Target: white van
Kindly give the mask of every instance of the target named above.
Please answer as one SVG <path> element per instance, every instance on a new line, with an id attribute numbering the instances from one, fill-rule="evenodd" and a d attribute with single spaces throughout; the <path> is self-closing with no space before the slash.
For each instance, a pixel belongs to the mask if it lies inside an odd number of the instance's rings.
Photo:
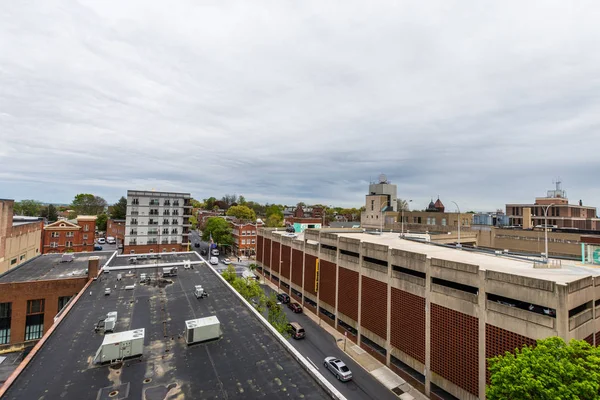
<path id="1" fill-rule="evenodd" d="M 106 243 L 109 244 L 116 244 L 116 239 L 113 237 L 110 236 L 106 238 Z"/>
<path id="2" fill-rule="evenodd" d="M 210 264 L 214 265 L 218 265 L 219 262 L 217 257 L 211 257 L 210 260 Z"/>
<path id="3" fill-rule="evenodd" d="M 218 249 L 212 249 L 211 251 L 211 255 L 214 256 L 219 256 L 219 252 Z"/>
<path id="4" fill-rule="evenodd" d="M 98 238 L 97 241 L 98 244 L 106 244 L 106 242 L 105 238 Z"/>

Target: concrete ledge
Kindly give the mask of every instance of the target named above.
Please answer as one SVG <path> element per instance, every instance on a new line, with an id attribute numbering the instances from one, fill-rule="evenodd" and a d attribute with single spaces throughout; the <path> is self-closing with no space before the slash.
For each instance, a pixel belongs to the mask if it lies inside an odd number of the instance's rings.
<path id="1" fill-rule="evenodd" d="M 487 300 L 487 309 L 493 311 L 509 316 L 546 327 L 552 329 L 555 327 L 555 322 L 554 318 L 544 315 L 534 313 L 529 311 L 523 310 L 517 308 L 504 305 L 493 301 Z"/>
<path id="2" fill-rule="evenodd" d="M 588 321 L 593 319 L 593 309 L 589 308 L 578 314 L 574 316 L 569 318 L 569 330 L 572 330 L 580 326 Z"/>
<path id="3" fill-rule="evenodd" d="M 470 302 L 476 304 L 478 303 L 478 295 L 469 293 L 459 290 L 440 285 L 432 283 L 431 286 L 431 291 L 447 295 L 456 298 Z"/>

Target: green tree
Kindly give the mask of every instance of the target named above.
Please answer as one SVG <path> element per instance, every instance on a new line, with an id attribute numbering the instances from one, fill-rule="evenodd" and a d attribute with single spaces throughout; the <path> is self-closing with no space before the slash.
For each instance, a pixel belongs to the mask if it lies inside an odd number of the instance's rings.
<path id="1" fill-rule="evenodd" d="M 272 326 L 280 333 L 285 336 L 289 336 L 290 334 L 288 326 L 288 322 L 286 314 L 283 310 L 281 305 L 277 304 L 276 294 L 272 292 L 267 301 L 269 303 L 267 319 Z"/>
<path id="2" fill-rule="evenodd" d="M 191 200 L 191 204 L 193 208 L 203 208 L 203 203 L 197 200 L 192 198 Z"/>
<path id="3" fill-rule="evenodd" d="M 108 216 L 106 213 L 103 213 L 97 216 L 96 225 L 99 231 L 106 231 Z"/>
<path id="4" fill-rule="evenodd" d="M 52 204 L 51 203 L 48 207 L 47 216 L 48 221 L 53 222 L 57 221 L 58 219 L 58 215 L 56 207 Z"/>
<path id="5" fill-rule="evenodd" d="M 42 206 L 40 202 L 35 200 L 24 200 L 15 203 L 13 209 L 13 213 L 17 215 L 30 216 L 40 216 L 40 211 L 41 213 Z"/>
<path id="6" fill-rule="evenodd" d="M 122 196 L 118 201 L 118 202 L 113 205 L 111 211 L 111 218 L 114 219 L 118 219 L 122 220 L 126 219 L 127 209 L 127 200 L 126 198 Z"/>
<path id="7" fill-rule="evenodd" d="M 591 346 L 587 342 L 573 340 L 568 344 L 558 337 L 552 337 L 538 341 L 536 346 L 526 346 L 521 349 L 516 349 L 514 354 L 508 352 L 504 355 L 489 359 L 489 370 L 491 374 L 490 384 L 487 388 L 487 399 L 491 400 L 518 399 L 532 400 L 537 399 L 547 400 L 560 399 L 600 399 L 600 348 Z"/>
<path id="8" fill-rule="evenodd" d="M 236 203 L 237 201 L 237 195 L 235 194 L 231 195 L 227 194 L 224 196 L 223 196 L 221 201 L 224 203 L 225 207 L 222 207 L 225 209 L 230 207 Z"/>
<path id="9" fill-rule="evenodd" d="M 256 216 L 255 211 L 245 206 L 239 205 L 237 206 L 233 206 L 229 208 L 226 214 L 228 216 L 232 216 L 239 219 L 252 221 L 256 221 Z"/>
<path id="10" fill-rule="evenodd" d="M 274 204 L 272 205 L 266 206 L 265 213 L 266 217 L 268 218 L 273 215 L 275 215 L 280 216 L 283 221 L 283 213 L 282 209 L 278 206 Z"/>
<path id="11" fill-rule="evenodd" d="M 232 234 L 232 230 L 229 224 L 225 219 L 217 217 L 208 218 L 206 225 L 202 233 L 202 240 L 206 241 L 210 240 L 210 235 L 212 234 L 213 241 L 219 245 L 224 246 L 231 246 L 233 242 Z"/>
<path id="12" fill-rule="evenodd" d="M 265 222 L 265 226 L 268 227 L 283 227 L 283 217 L 277 214 L 271 214 L 273 215 L 269 216 Z"/>
<path id="13" fill-rule="evenodd" d="M 107 202 L 102 197 L 91 194 L 77 194 L 72 203 L 71 208 L 79 215 L 98 215 L 104 212 Z"/>
<path id="14" fill-rule="evenodd" d="M 237 200 L 238 205 L 244 206 L 248 204 L 247 203 L 245 197 L 242 195 L 241 194 L 238 198 L 238 202 Z"/>
<path id="15" fill-rule="evenodd" d="M 192 229 L 196 230 L 198 226 L 198 222 L 197 217 L 192 215 L 191 217 L 190 215 L 189 221 L 192 226 Z"/>
<path id="16" fill-rule="evenodd" d="M 251 201 L 250 201 L 245 204 L 245 205 L 255 211 L 255 214 L 258 216 L 265 216 L 266 207 L 265 206 L 255 202 Z"/>
<path id="17" fill-rule="evenodd" d="M 211 197 L 207 199 L 205 199 L 203 200 L 205 205 L 205 209 L 208 210 L 213 210 L 215 206 L 216 199 L 215 197 Z"/>

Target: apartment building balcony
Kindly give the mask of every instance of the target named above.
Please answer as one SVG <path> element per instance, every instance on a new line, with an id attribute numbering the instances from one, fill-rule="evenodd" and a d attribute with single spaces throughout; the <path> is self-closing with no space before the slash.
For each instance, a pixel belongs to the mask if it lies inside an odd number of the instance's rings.
<path id="1" fill-rule="evenodd" d="M 139 215 L 139 211 L 135 210 L 137 211 L 132 211 L 134 210 L 130 211 L 126 214 L 128 215 L 135 216 Z"/>
<path id="2" fill-rule="evenodd" d="M 160 205 L 160 201 L 156 200 L 150 200 L 149 205 L 152 206 L 158 206 Z"/>
<path id="3" fill-rule="evenodd" d="M 155 239 L 148 239 L 147 244 L 149 245 L 153 245 L 158 244 L 158 241 Z"/>
<path id="4" fill-rule="evenodd" d="M 147 236 L 154 236 L 158 235 L 158 231 L 156 230 L 149 230 L 147 234 L 149 235 Z"/>
<path id="5" fill-rule="evenodd" d="M 162 241 L 161 239 L 161 244 L 169 244 L 169 240 L 165 239 L 163 239 Z"/>
<path id="6" fill-rule="evenodd" d="M 176 244 L 179 242 L 175 239 L 174 239 L 170 241 L 170 244 Z"/>
<path id="7" fill-rule="evenodd" d="M 133 239 L 135 240 L 129 240 L 129 245 L 137 245 L 137 240 Z"/>

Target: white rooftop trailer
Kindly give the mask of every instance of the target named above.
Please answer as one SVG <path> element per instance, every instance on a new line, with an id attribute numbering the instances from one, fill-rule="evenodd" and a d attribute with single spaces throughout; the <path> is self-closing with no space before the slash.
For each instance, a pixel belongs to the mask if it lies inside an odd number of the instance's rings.
<path id="1" fill-rule="evenodd" d="M 216 316 L 207 317 L 186 321 L 186 343 L 190 344 L 214 339 L 218 339 L 221 335 L 220 322 Z"/>
<path id="2" fill-rule="evenodd" d="M 145 329 L 141 327 L 141 329 L 115 333 L 105 335 L 102 344 L 98 350 L 94 359 L 95 362 L 102 363 L 111 361 L 122 360 L 125 358 L 141 355 L 143 352 Z"/>

